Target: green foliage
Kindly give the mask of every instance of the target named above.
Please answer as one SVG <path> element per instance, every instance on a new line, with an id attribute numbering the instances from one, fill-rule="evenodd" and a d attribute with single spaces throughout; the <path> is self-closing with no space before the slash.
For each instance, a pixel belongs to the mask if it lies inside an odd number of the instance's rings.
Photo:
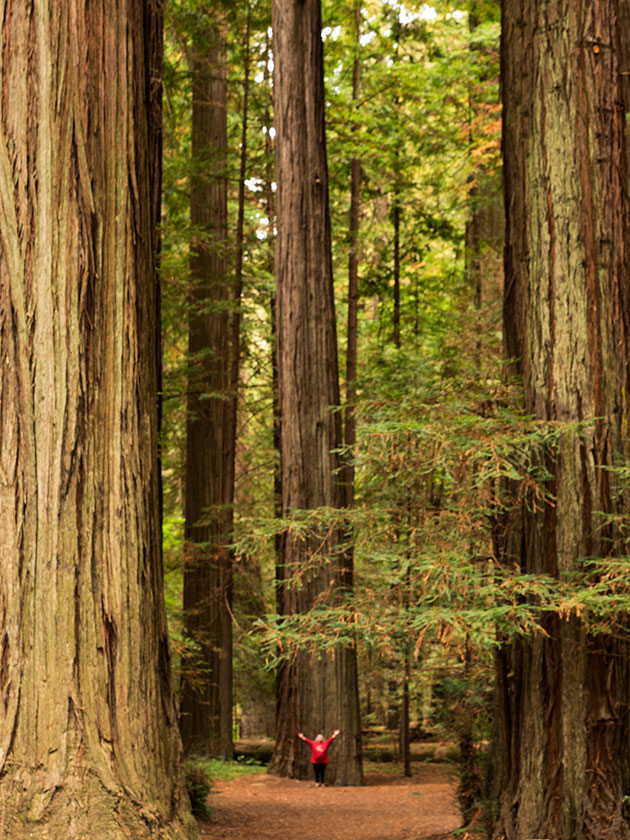
<path id="1" fill-rule="evenodd" d="M 425 650 L 472 635 L 481 645 L 493 644 L 491 620 L 528 631 L 537 622 L 506 584 L 490 617 L 487 602 L 500 572 L 490 560 L 488 510 L 495 516 L 501 507 L 495 487 L 506 478 L 529 481 L 535 499 L 540 477 L 510 450 L 508 438 L 523 418 L 510 425 L 510 407 L 501 408 L 500 372 L 491 366 L 477 393 L 470 383 L 478 374 L 460 362 L 461 329 L 474 333 L 462 258 L 472 173 L 492 164 L 497 144 L 492 102 L 496 100 L 496 21 L 475 30 L 474 55 L 466 17 L 446 3 L 435 4 L 435 14 L 424 3 L 385 4 L 372 1 L 362 4 L 360 42 L 356 40 L 352 7 L 324 3 L 330 193 L 340 330 L 343 339 L 349 159 L 359 151 L 362 166 L 360 252 L 361 296 L 365 303 L 360 325 L 360 371 L 357 396 L 359 441 L 353 455 L 357 472 L 357 508 L 352 511 L 295 511 L 288 522 L 274 519 L 270 302 L 273 295 L 273 215 L 269 20 L 267 4 L 254 3 L 221 7 L 228 33 L 230 213 L 234 220 L 240 127 L 245 20 L 250 17 L 252 60 L 245 225 L 242 386 L 239 408 L 239 463 L 236 507 L 235 654 L 238 703 L 272 696 L 272 678 L 262 670 L 305 647 L 315 654 L 353 643 L 385 674 L 393 674 L 407 655 L 420 663 Z M 191 175 L 189 42 L 207 3 L 171 1 L 167 20 L 163 246 L 164 399 L 163 456 L 166 519 L 165 540 L 169 616 L 176 649 L 191 658 L 191 642 L 183 637 L 179 597 L 183 551 L 181 520 L 186 395 L 189 240 L 188 186 Z M 299 616 L 281 617 L 273 614 L 274 537 L 284 529 L 306 541 L 329 529 L 339 523 L 355 545 L 356 591 L 336 593 L 328 605 Z M 392 348 L 393 205 L 400 208 L 402 348 Z M 352 64 L 356 54 L 362 63 L 359 100 L 352 101 Z M 301 586 L 304 577 L 319 570 L 316 556 L 291 585 Z M 476 405 L 485 401 L 494 407 L 486 418 Z M 471 101 L 487 103 L 486 111 L 471 111 Z"/>
<path id="2" fill-rule="evenodd" d="M 198 819 L 209 820 L 212 816 L 212 809 L 208 800 L 212 790 L 213 782 L 219 780 L 229 780 L 247 775 L 266 772 L 266 766 L 253 759 L 241 759 L 231 762 L 196 755 L 188 758 L 184 764 L 184 772 L 186 788 L 190 799 L 192 812 Z"/>
<path id="3" fill-rule="evenodd" d="M 188 654 L 189 642 L 184 635 L 182 608 L 183 574 L 182 560 L 183 550 L 183 520 L 181 516 L 165 516 L 163 522 L 164 591 L 170 638 L 175 683 L 178 687 L 180 682 L 181 660 Z"/>
<path id="4" fill-rule="evenodd" d="M 240 758 L 234 761 L 230 762 L 219 759 L 214 759 L 201 756 L 194 756 L 187 760 L 187 765 L 201 771 L 208 779 L 216 781 L 221 780 L 227 781 L 247 775 L 264 773 L 267 769 L 265 765 L 251 758 Z"/>
<path id="5" fill-rule="evenodd" d="M 273 702 L 273 669 L 302 650 L 316 656 L 344 645 L 357 646 L 365 696 L 376 697 L 367 713 L 375 718 L 397 703 L 402 669 L 408 666 L 412 697 L 428 725 L 481 741 L 488 722 L 490 660 L 493 649 L 515 638 L 549 633 L 549 616 L 582 620 L 591 633 L 626 632 L 630 559 L 612 548 L 610 558 L 583 558 L 572 575 L 557 578 L 524 572 L 510 559 L 496 555 L 496 535 L 515 526 L 522 507 L 543 514 L 554 506 L 552 475 L 555 455 L 568 435 L 588 441 L 588 426 L 536 423 L 522 413 L 520 383 L 510 381 L 502 358 L 501 321 L 500 112 L 498 100 L 498 6 L 490 0 L 464 4 L 364 0 L 358 41 L 352 4 L 323 2 L 331 214 L 341 365 L 345 354 L 350 160 L 361 158 L 359 370 L 354 408 L 358 426 L 356 447 L 342 450 L 357 470 L 355 509 L 295 511 L 285 519 L 275 518 L 273 476 L 276 457 L 273 446 L 272 330 L 274 205 L 269 4 L 256 2 L 222 5 L 228 32 L 230 229 L 235 225 L 243 83 L 244 32 L 249 14 L 251 57 L 242 316 L 242 359 L 239 397 L 237 487 L 235 505 L 235 671 L 237 704 L 243 709 Z M 185 453 L 190 230 L 188 207 L 191 174 L 189 42 L 197 15 L 206 13 L 207 4 L 171 0 L 168 7 L 165 73 L 164 180 L 162 238 L 164 551 L 169 622 L 176 655 L 194 650 L 182 631 L 182 481 Z M 301 587 L 308 575 L 321 572 L 337 551 L 354 550 L 355 590 L 332 592 L 305 614 L 282 616 L 275 614 L 275 537 L 283 532 L 305 541 L 319 541 L 340 525 L 348 543 L 321 550 L 283 585 Z M 393 343 L 394 207 L 399 211 L 401 346 Z M 626 493 L 629 469 L 622 463 L 608 476 L 617 493 Z M 472 248 L 470 230 L 473 218 L 486 215 L 485 239 Z M 601 513 L 601 526 L 627 535 L 628 521 Z M 361 60 L 359 98 L 351 97 L 354 56 Z"/>
<path id="6" fill-rule="evenodd" d="M 253 508 L 272 511 L 270 465 L 273 461 L 271 423 L 271 375 L 269 306 L 272 295 L 270 247 L 264 223 L 269 215 L 265 205 L 266 195 L 261 187 L 271 162 L 262 131 L 271 124 L 270 111 L 271 88 L 269 78 L 255 82 L 269 57 L 269 6 L 262 2 L 209 4 L 203 0 L 169 0 L 166 7 L 164 80 L 165 84 L 161 276 L 162 306 L 163 369 L 161 457 L 164 493 L 164 549 L 166 598 L 177 686 L 180 680 L 181 662 L 185 660 L 191 681 L 200 676 L 195 644 L 183 631 L 182 597 L 184 548 L 183 521 L 183 496 L 186 449 L 186 412 L 189 366 L 187 327 L 191 306 L 189 262 L 192 238 L 200 233 L 191 228 L 189 214 L 190 180 L 197 171 L 205 172 L 210 162 L 191 159 L 191 40 L 207 29 L 203 19 L 209 14 L 220 16 L 227 33 L 228 103 L 228 191 L 231 237 L 234 241 L 243 99 L 243 64 L 246 26 L 249 17 L 251 58 L 248 146 L 250 150 L 247 175 L 243 276 L 241 389 L 238 426 L 239 456 L 235 518 L 237 532 L 246 527 Z M 258 702 L 270 703 L 273 692 L 273 678 L 261 668 L 258 648 L 249 635 L 249 626 L 273 598 L 270 566 L 263 576 L 259 565 L 272 560 L 270 550 L 262 557 L 240 557 L 235 569 L 235 697 L 239 706 L 247 705 L 250 692 Z M 233 248 L 231 244 L 227 259 L 233 268 Z"/>
<path id="7" fill-rule="evenodd" d="M 210 772 L 211 768 L 206 765 L 203 761 L 195 758 L 191 758 L 184 763 L 184 776 L 186 788 L 190 799 L 192 813 L 198 818 L 207 820 L 211 818 L 212 811 L 208 803 L 208 798 L 211 790 L 212 784 Z"/>

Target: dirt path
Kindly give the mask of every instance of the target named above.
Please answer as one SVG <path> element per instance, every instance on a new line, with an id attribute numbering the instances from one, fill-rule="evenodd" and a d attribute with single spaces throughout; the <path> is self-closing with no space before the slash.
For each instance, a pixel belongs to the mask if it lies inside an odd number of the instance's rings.
<path id="1" fill-rule="evenodd" d="M 201 837 L 205 840 L 309 840 L 319 837 L 336 840 L 437 840 L 460 826 L 461 822 L 455 799 L 453 778 L 446 768 L 433 765 L 420 765 L 411 780 L 384 774 L 367 774 L 365 787 L 333 787 L 317 788 L 311 783 L 273 777 L 266 774 L 246 776 L 234 780 L 215 783 L 210 801 L 214 816 L 212 821 L 201 826 Z"/>

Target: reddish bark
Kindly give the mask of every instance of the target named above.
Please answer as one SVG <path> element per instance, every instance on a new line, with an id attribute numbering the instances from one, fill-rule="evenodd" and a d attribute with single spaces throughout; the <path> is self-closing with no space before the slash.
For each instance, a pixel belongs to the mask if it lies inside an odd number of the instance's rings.
<path id="1" fill-rule="evenodd" d="M 162 579 L 158 475 L 156 219 L 159 205 L 159 66 L 161 46 L 160 3 L 64 2 L 2 2 L 0 46 L 0 358 L 0 528 L 4 548 L 0 583 L 0 685 L 3 713 L 0 717 L 0 833 L 8 837 L 180 837 L 194 833 L 181 781 L 180 744 L 172 694 Z"/>
<path id="2" fill-rule="evenodd" d="M 618 526 L 602 523 L 601 514 L 625 511 L 628 496 L 611 467 L 628 458 L 628 443 L 623 424 L 628 415 L 630 220 L 627 186 L 625 124 L 620 85 L 619 17 L 617 0 L 533 2 L 529 0 L 504 0 L 502 46 L 506 227 L 505 337 L 507 350 L 523 380 L 526 410 L 538 420 L 554 422 L 562 430 L 555 453 L 541 453 L 551 471 L 555 505 L 542 511 L 516 510 L 500 546 L 503 560 L 528 572 L 559 576 L 580 570 L 580 558 L 628 552 Z M 547 636 L 511 643 L 497 657 L 497 739 L 495 788 L 501 808 L 495 835 L 510 838 L 545 837 L 599 839 L 630 837 L 621 813 L 623 793 L 628 790 L 628 679 L 630 675 L 627 644 L 604 635 L 590 637 L 582 619 L 552 617 L 546 623 Z"/>
<path id="3" fill-rule="evenodd" d="M 340 463 L 337 451 L 342 443 L 340 414 L 330 409 L 339 404 L 339 395 L 324 119 L 323 63 L 320 0 L 275 0 L 272 6 L 274 41 L 274 107 L 276 131 L 276 167 L 278 188 L 276 273 L 277 283 L 277 341 L 282 483 L 282 512 L 286 517 L 295 511 L 343 507 L 345 493 L 338 477 Z M 334 654 L 302 654 L 286 666 L 279 677 L 277 743 L 271 767 L 272 772 L 304 778 L 310 774 L 307 757 L 299 752 L 298 731 L 315 732 L 339 728 L 343 733 L 336 745 L 336 762 L 331 767 L 331 780 L 344 784 L 361 783 L 360 732 L 355 650 L 341 647 Z M 341 550 L 341 531 L 324 522 L 309 539 L 302 539 L 289 532 L 283 535 L 279 589 L 281 611 L 286 614 L 308 610 L 316 603 L 338 603 L 351 577 L 350 557 Z"/>
<path id="4" fill-rule="evenodd" d="M 232 538 L 235 429 L 231 396 L 230 312 L 231 291 L 227 257 L 227 86 L 222 23 L 207 10 L 194 34 L 192 53 L 193 68 L 191 219 L 193 238 L 190 261 L 191 279 L 191 312 L 189 318 L 189 379 L 185 489 L 186 551 L 184 574 L 184 612 L 186 632 L 198 645 L 199 657 L 185 666 L 181 700 L 181 729 L 186 751 L 232 758 L 232 561 L 229 545 Z"/>

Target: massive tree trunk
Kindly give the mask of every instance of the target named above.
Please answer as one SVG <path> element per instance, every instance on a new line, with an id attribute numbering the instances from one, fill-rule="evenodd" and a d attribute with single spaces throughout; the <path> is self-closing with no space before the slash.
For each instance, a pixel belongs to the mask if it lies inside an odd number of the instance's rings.
<path id="1" fill-rule="evenodd" d="M 323 63 L 320 0 L 275 0 L 272 6 L 274 41 L 274 100 L 278 194 L 277 293 L 278 363 L 283 514 L 288 517 L 293 511 L 342 507 L 345 493 L 338 476 L 342 417 L 330 407 L 339 404 L 339 395 L 324 120 Z M 300 778 L 310 777 L 309 755 L 296 736 L 302 729 L 312 737 L 320 731 L 329 735 L 337 726 L 343 734 L 334 744 L 329 779 L 339 784 L 359 784 L 362 780 L 356 658 L 354 649 L 340 648 L 333 653 L 301 654 L 283 668 L 278 683 L 277 741 L 271 771 Z M 279 589 L 282 613 L 304 612 L 317 603 L 335 603 L 351 584 L 352 572 L 349 556 L 342 551 L 340 530 L 325 522 L 317 534 L 303 540 L 290 532 L 284 534 Z"/>
<path id="2" fill-rule="evenodd" d="M 159 81 L 151 76 L 161 31 L 159 4 L 83 2 L 1 2 L 0 239 L 0 524 L 3 551 L 0 578 L 0 791 L 0 835 L 13 838 L 185 838 L 193 832 L 181 783 L 179 737 L 173 700 L 162 584 L 157 458 L 157 289 L 153 248 L 158 186 L 154 151 Z"/>
<path id="3" fill-rule="evenodd" d="M 611 467 L 628 461 L 627 443 L 629 338 L 629 221 L 623 109 L 620 89 L 618 11 L 617 0 L 533 2 L 529 0 L 504 0 L 502 48 L 506 221 L 505 331 L 507 351 L 523 378 L 526 411 L 539 420 L 556 422 L 561 430 L 557 451 L 548 459 L 556 505 L 537 511 L 523 507 L 519 527 L 512 527 L 502 543 L 503 559 L 527 572 L 562 576 L 580 571 L 579 558 L 629 553 L 615 524 L 605 523 L 603 514 L 627 511 L 628 497 Z M 525 638 L 506 647 L 497 657 L 497 736 L 495 788 L 500 809 L 496 837 L 604 840 L 630 836 L 621 814 L 623 796 L 628 793 L 628 645 L 607 635 L 589 636 L 582 620 L 574 616 L 548 619 L 548 637 Z"/>
<path id="4" fill-rule="evenodd" d="M 185 524 L 186 552 L 184 572 L 184 614 L 186 633 L 198 644 L 198 658 L 186 666 L 182 686 L 181 709 L 181 729 L 186 751 L 232 758 L 232 629 L 231 625 L 232 569 L 230 549 L 233 516 L 232 505 L 234 441 L 230 387 L 230 286 L 227 275 L 227 91 L 223 32 L 207 8 L 199 19 L 193 35 L 192 55 L 193 67 L 191 217 L 193 236 L 190 261 L 191 277 L 191 310 L 189 318 L 189 380 L 185 492 Z"/>

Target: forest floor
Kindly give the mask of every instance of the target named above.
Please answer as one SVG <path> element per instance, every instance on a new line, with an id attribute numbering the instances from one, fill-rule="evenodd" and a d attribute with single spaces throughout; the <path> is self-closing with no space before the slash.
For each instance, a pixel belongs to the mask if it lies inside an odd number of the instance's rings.
<path id="1" fill-rule="evenodd" d="M 461 824 L 455 793 L 456 780 L 452 769 L 444 765 L 422 763 L 414 765 L 411 779 L 385 772 L 369 772 L 365 774 L 366 785 L 362 787 L 315 787 L 314 783 L 281 778 L 264 774 L 244 776 L 227 781 L 215 781 L 209 800 L 213 815 L 211 821 L 199 823 L 201 840 L 305 840 L 320 837 L 330 840 L 447 840 Z"/>

